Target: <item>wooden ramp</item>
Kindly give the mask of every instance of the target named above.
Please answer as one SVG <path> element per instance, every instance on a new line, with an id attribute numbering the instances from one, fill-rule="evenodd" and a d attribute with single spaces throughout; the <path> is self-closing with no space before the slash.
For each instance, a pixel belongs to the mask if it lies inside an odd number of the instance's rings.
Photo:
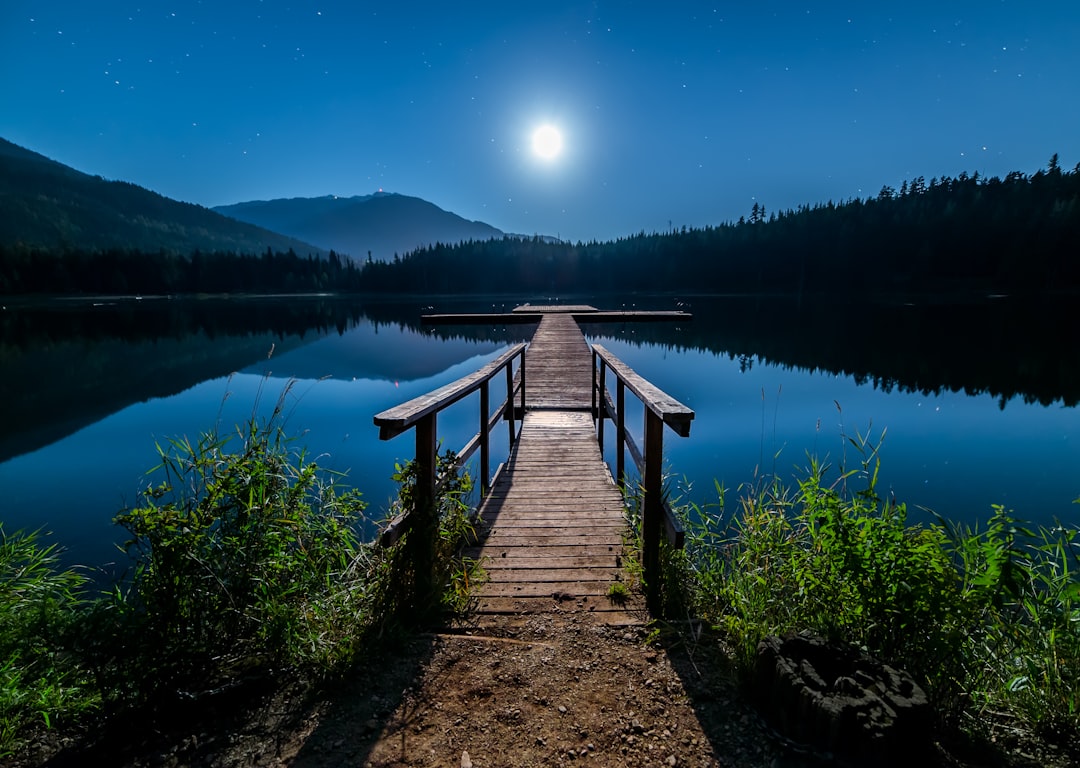
<path id="1" fill-rule="evenodd" d="M 507 462 L 479 509 L 481 544 L 465 554 L 480 560 L 488 579 L 478 591 L 475 614 L 481 624 L 501 616 L 573 611 L 610 623 L 635 623 L 641 620 L 628 606 L 608 599 L 612 583 L 626 580 L 623 564 L 623 537 L 627 529 L 622 496 L 600 454 L 591 412 L 592 353 L 573 317 L 565 312 L 543 316 L 526 353 L 526 410 L 520 436 Z"/>

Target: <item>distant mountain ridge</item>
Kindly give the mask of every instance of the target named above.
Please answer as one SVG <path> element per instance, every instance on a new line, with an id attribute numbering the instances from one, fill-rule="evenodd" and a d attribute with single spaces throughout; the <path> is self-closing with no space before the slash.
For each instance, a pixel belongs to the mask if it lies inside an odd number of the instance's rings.
<path id="1" fill-rule="evenodd" d="M 437 242 L 455 244 L 462 241 L 499 239 L 508 235 L 495 227 L 480 221 L 471 221 L 420 198 L 381 191 L 370 195 L 343 197 L 331 195 L 313 198 L 290 198 L 251 201 L 214 207 L 214 211 L 233 218 L 321 245 L 363 262 L 369 255 L 376 260 L 387 260 Z"/>
<path id="2" fill-rule="evenodd" d="M 304 241 L 230 218 L 198 205 L 176 201 L 128 182 L 106 180 L 98 176 L 91 176 L 0 138 L 0 246 L 21 245 L 47 249 L 97 251 L 117 249 L 157 253 L 161 250 L 186 256 L 196 250 L 207 252 L 219 251 L 259 255 L 267 250 L 325 257 L 326 251 Z"/>

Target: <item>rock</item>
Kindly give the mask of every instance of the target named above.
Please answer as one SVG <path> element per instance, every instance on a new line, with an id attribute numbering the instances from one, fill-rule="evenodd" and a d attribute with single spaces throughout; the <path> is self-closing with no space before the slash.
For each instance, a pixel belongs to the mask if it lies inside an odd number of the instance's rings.
<path id="1" fill-rule="evenodd" d="M 468 751 L 463 751 L 461 756 L 461 760 L 460 764 L 461 768 L 473 768 L 473 764 L 469 755 Z"/>
<path id="2" fill-rule="evenodd" d="M 853 765 L 908 765 L 926 750 L 930 711 L 926 695 L 907 673 L 889 666 L 854 648 L 830 643 L 808 632 L 782 637 L 768 636 L 758 645 L 755 686 L 756 702 L 764 716 L 786 737 L 815 749 L 832 753 L 840 762 Z"/>

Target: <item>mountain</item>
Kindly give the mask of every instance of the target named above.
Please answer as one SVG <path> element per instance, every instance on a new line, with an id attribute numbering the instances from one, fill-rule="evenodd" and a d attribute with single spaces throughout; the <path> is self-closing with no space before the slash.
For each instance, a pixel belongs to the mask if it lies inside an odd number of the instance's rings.
<path id="1" fill-rule="evenodd" d="M 379 192 L 371 195 L 347 197 L 331 196 L 253 201 L 215 207 L 214 211 L 236 219 L 297 237 L 351 256 L 358 261 L 366 260 L 369 253 L 373 259 L 388 260 L 395 254 L 401 255 L 436 242 L 453 243 L 470 240 L 487 240 L 505 236 L 501 230 L 480 221 L 470 221 L 419 198 L 393 193 Z"/>
<path id="2" fill-rule="evenodd" d="M 107 250 L 116 248 L 187 255 L 197 249 L 205 252 L 220 251 L 261 255 L 268 247 L 275 251 L 326 256 L 325 251 L 300 240 L 232 219 L 198 205 L 176 201 L 125 181 L 107 181 L 99 176 L 91 176 L 0 138 L 0 246 L 16 244 L 51 249 Z"/>

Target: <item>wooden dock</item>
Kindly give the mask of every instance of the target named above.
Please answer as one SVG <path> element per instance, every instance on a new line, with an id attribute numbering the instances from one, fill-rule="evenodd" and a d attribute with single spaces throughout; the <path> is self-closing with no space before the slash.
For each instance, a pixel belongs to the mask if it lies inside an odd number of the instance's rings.
<path id="1" fill-rule="evenodd" d="M 481 622 L 485 616 L 575 610 L 601 614 L 603 619 L 621 624 L 631 620 L 625 606 L 607 599 L 612 584 L 627 579 L 623 568 L 623 536 L 628 533 L 622 496 L 601 456 L 592 415 L 592 353 L 578 324 L 569 313 L 544 313 L 525 355 L 526 383 L 526 410 L 518 442 L 479 509 L 483 544 L 466 554 L 479 560 L 488 578 L 477 594 L 476 613 Z"/>
<path id="2" fill-rule="evenodd" d="M 681 547 L 681 534 L 664 514 L 661 489 L 662 432 L 666 425 L 685 437 L 694 413 L 655 388 L 599 346 L 590 348 L 578 323 L 612 315 L 587 306 L 526 306 L 514 310 L 515 317 L 528 317 L 539 323 L 527 348 L 520 344 L 472 375 L 374 417 L 384 440 L 415 427 L 421 494 L 433 499 L 437 412 L 478 389 L 481 393 L 481 430 L 460 453 L 465 458 L 479 449 L 481 484 L 485 491 L 478 509 L 478 543 L 464 553 L 480 562 L 487 580 L 476 590 L 472 620 L 482 626 L 540 614 L 567 613 L 615 624 L 638 623 L 646 618 L 644 601 L 635 592 L 629 601 L 619 599 L 626 591 L 612 585 L 629 582 L 625 566 L 629 557 L 640 557 L 646 572 L 658 577 L 659 538 L 666 528 L 669 541 Z M 619 470 L 626 447 L 639 465 L 645 491 L 642 553 L 625 552 L 629 533 L 623 494 L 603 459 L 603 429 L 596 428 L 606 417 L 615 422 Z M 512 451 L 488 486 L 488 433 L 501 419 L 509 421 Z M 636 446 L 623 426 L 623 390 L 633 392 L 645 404 L 645 451 Z M 413 530 L 418 562 L 431 557 L 427 541 L 435 521 L 425 518 L 409 524 L 398 522 L 390 527 Z M 488 403 L 488 382 L 505 370 L 508 397 L 491 415 Z M 622 319 L 648 319 L 651 312 L 614 313 Z M 613 400 L 605 382 L 605 370 L 618 388 Z M 513 360 L 520 355 L 523 362 L 511 383 Z M 659 319 L 686 318 L 686 313 L 664 313 Z M 430 322 L 453 322 L 451 316 L 435 316 Z M 514 421 L 521 417 L 521 429 L 515 434 Z M 651 608 L 656 592 L 649 591 Z"/>

